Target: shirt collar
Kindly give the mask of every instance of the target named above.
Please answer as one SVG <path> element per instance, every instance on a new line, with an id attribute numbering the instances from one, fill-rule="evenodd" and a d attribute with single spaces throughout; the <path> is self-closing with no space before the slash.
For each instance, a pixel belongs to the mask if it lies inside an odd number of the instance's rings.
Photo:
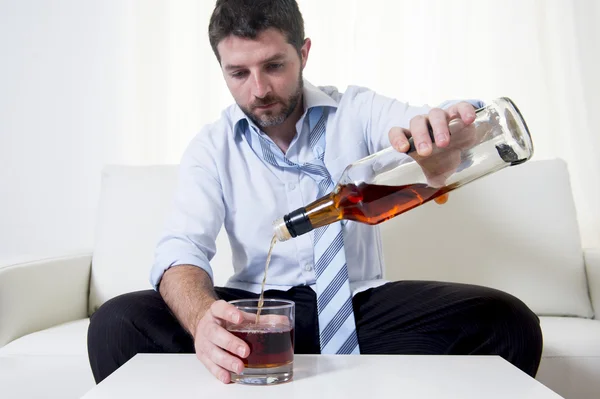
<path id="1" fill-rule="evenodd" d="M 338 108 L 338 103 L 332 98 L 320 89 L 304 79 L 303 82 L 304 85 L 303 90 L 303 97 L 304 115 L 310 109 L 316 107 L 329 107 Z M 237 104 L 234 104 L 232 121 L 233 123 L 233 130 L 234 134 L 244 129 L 238 129 L 239 123 L 245 120 L 248 125 L 255 127 L 254 123 L 250 120 Z"/>

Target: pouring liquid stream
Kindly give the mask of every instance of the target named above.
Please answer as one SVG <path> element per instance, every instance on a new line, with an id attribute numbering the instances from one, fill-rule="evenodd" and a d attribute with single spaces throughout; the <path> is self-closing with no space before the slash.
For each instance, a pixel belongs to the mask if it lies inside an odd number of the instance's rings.
<path id="1" fill-rule="evenodd" d="M 277 241 L 277 237 L 274 235 L 271 241 L 270 248 L 268 253 L 266 262 L 264 275 L 261 288 L 261 293 L 259 299 L 255 322 L 257 324 L 259 324 L 259 320 L 262 307 L 264 303 L 264 289 L 266 281 L 268 269 L 273 249 Z"/>

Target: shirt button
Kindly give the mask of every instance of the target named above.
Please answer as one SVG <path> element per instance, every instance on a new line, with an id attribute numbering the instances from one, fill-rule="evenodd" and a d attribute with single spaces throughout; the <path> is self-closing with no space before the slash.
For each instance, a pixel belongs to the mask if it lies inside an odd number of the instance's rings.
<path id="1" fill-rule="evenodd" d="M 307 264 L 304 265 L 304 270 L 307 271 L 307 272 L 312 270 L 312 265 L 307 263 Z"/>
<path id="2" fill-rule="evenodd" d="M 288 183 L 288 189 L 289 191 L 293 191 L 296 187 L 297 186 L 293 183 Z"/>

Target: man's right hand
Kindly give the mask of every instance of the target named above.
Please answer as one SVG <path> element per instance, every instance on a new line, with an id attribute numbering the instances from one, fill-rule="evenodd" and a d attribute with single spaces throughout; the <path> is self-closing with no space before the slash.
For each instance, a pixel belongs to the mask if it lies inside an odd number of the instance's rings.
<path id="1" fill-rule="evenodd" d="M 205 313 L 196 326 L 194 337 L 195 348 L 197 357 L 214 376 L 224 383 L 229 383 L 231 380 L 230 371 L 237 373 L 243 372 L 244 364 L 240 358 L 245 358 L 249 355 L 250 349 L 245 342 L 226 330 L 225 326 L 227 322 L 236 324 L 240 324 L 244 320 L 242 312 L 234 306 L 223 300 L 216 300 Z"/>

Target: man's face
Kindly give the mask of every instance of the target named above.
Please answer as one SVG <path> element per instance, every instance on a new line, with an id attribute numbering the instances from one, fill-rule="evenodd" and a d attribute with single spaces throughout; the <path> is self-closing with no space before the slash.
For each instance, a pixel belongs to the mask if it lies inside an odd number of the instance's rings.
<path id="1" fill-rule="evenodd" d="M 293 112 L 302 96 L 302 70 L 305 64 L 310 46 L 310 39 L 305 43 L 302 49 L 302 60 L 294 47 L 286 41 L 285 36 L 279 31 L 275 29 L 267 29 L 259 34 L 255 39 L 242 38 L 231 35 L 221 41 L 217 47 L 221 60 L 221 65 L 227 86 L 236 102 L 248 117 L 261 127 L 267 127 L 282 124 Z"/>

